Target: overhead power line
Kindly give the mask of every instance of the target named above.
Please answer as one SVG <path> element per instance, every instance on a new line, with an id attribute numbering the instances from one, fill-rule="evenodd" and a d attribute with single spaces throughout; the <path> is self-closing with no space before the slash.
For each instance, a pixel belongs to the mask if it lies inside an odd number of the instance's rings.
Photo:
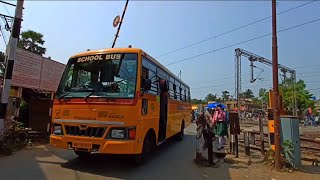
<path id="1" fill-rule="evenodd" d="M 4 41 L 5 45 L 7 45 L 6 38 L 3 31 L 2 27 L 0 25 L 0 31 Z"/>
<path id="2" fill-rule="evenodd" d="M 211 83 L 224 81 L 225 83 L 225 80 L 232 79 L 236 78 L 234 77 L 230 77 L 232 76 L 218 79 L 213 79 L 208 81 L 194 82 L 188 84 L 197 84 L 197 85 L 207 83 L 207 84 L 211 84 Z M 320 75 L 319 74 L 313 75 L 304 76 L 307 74 L 313 73 L 311 72 L 303 72 L 304 75 L 298 75 L 297 74 L 297 79 L 299 79 L 303 78 L 302 80 L 306 81 L 305 80 L 305 78 L 316 77 L 320 77 Z M 261 81 L 272 81 L 271 79 L 267 79 L 263 78 L 264 80 Z M 244 73 L 246 74 L 241 74 L 244 75 L 249 75 L 249 73 Z M 196 85 L 192 85 L 192 86 L 196 86 Z M 196 88 L 191 88 L 194 89 Z M 300 73 L 302 74 L 302 72 Z M 234 82 L 233 83 L 234 85 Z"/>
<path id="3" fill-rule="evenodd" d="M 9 16 L 10 14 L 10 13 L 7 8 L 5 4 L 3 2 L 3 5 L 6 10 L 8 14 Z"/>
<path id="4" fill-rule="evenodd" d="M 189 57 L 189 58 L 182 59 L 165 65 L 165 66 L 169 66 L 173 64 L 179 63 L 185 61 L 201 56 L 212 53 L 225 49 L 232 47 L 249 42 L 266 37 L 272 35 L 272 33 L 268 33 L 270 34 L 267 34 L 250 39 L 240 42 L 223 47 L 218 49 L 209 51 L 204 53 Z M 277 31 L 279 33 L 286 31 L 303 26 L 309 24 L 314 23 L 320 21 L 320 18 L 310 21 L 297 25 Z"/>
<path id="5" fill-rule="evenodd" d="M 233 74 L 233 76 L 224 77 L 223 76 L 226 76 L 232 74 L 230 73 L 224 73 L 223 74 L 215 75 L 219 77 L 223 77 L 224 78 L 222 78 L 209 80 L 208 81 L 204 81 L 198 82 L 199 81 L 194 81 L 188 84 L 196 83 L 200 83 L 198 84 L 204 83 L 208 83 L 220 81 L 222 80 L 233 79 L 235 78 Z M 301 77 L 305 78 L 307 76 L 302 76 L 298 74 L 313 74 L 313 73 L 318 74 L 314 76 L 318 76 L 319 71 L 318 73 L 318 71 L 309 72 L 311 71 L 302 72 L 304 71 L 297 71 L 297 78 L 303 78 Z M 292 67 L 292 69 L 304 69 L 312 67 L 320 67 L 320 65 L 312 65 L 308 66 L 302 66 Z M 242 75 L 248 75 L 251 73 L 249 72 L 245 72 L 247 73 L 243 73 Z M 308 77 L 312 77 L 312 76 L 308 76 Z"/>
<path id="6" fill-rule="evenodd" d="M 157 57 L 158 58 L 171 54 L 175 52 L 180 51 L 182 50 L 196 45 L 216 38 L 230 33 L 244 28 L 255 24 L 266 20 L 271 18 L 273 16 L 269 16 L 264 18 L 263 18 L 253 22 L 243 25 L 233 29 L 227 31 L 209 38 L 205 39 L 189 45 L 173 50 L 163 54 Z M 308 2 L 295 7 L 289 9 L 281 12 L 276 15 L 280 15 L 291 11 L 302 7 L 317 1 L 319 0 L 314 0 L 309 2 Z"/>
<path id="7" fill-rule="evenodd" d="M 6 4 L 12 6 L 16 7 L 16 5 L 11 3 L 6 2 L 1 0 L 0 3 Z"/>

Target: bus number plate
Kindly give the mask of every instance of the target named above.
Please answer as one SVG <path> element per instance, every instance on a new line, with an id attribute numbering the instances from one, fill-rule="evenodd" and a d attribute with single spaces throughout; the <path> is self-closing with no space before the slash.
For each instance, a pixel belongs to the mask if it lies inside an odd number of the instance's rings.
<path id="1" fill-rule="evenodd" d="M 73 147 L 77 148 L 90 149 L 92 148 L 92 144 L 90 143 L 75 142 L 73 142 Z"/>

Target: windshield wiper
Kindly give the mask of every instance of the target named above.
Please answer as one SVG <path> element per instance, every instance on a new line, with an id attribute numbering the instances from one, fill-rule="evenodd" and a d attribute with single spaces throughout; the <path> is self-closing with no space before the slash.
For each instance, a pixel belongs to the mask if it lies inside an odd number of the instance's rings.
<path id="1" fill-rule="evenodd" d="M 68 95 L 73 92 L 89 92 L 91 93 L 84 98 L 85 99 L 89 97 L 96 92 L 94 91 L 96 90 L 90 89 L 72 89 L 77 91 L 73 91 L 67 92 L 58 97 L 59 102 L 60 100 L 60 99 Z"/>
<path id="2" fill-rule="evenodd" d="M 94 90 L 92 90 L 90 94 L 89 94 L 85 97 L 84 98 L 84 99 L 87 103 L 87 98 L 88 98 L 93 95 L 96 91 Z"/>
<path id="3" fill-rule="evenodd" d="M 70 94 L 72 92 L 67 92 L 58 97 L 59 102 L 60 100 L 60 99 Z"/>

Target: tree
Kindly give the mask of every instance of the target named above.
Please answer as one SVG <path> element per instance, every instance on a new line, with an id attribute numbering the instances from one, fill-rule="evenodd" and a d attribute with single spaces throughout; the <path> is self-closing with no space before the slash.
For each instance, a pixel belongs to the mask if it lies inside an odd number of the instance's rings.
<path id="1" fill-rule="evenodd" d="M 314 95 L 307 90 L 306 89 L 306 85 L 304 81 L 300 79 L 301 80 L 297 81 L 295 86 L 296 88 L 297 108 L 300 114 L 307 108 L 310 106 L 314 106 L 315 102 L 310 98 Z M 279 89 L 282 94 L 283 98 L 283 104 L 289 113 L 292 113 L 293 109 L 292 110 L 293 98 L 293 86 L 288 86 L 288 84 L 291 84 L 292 80 L 291 78 L 288 78 L 285 80 L 280 84 L 279 85 Z"/>
<path id="2" fill-rule="evenodd" d="M 30 30 L 29 30 L 21 33 L 21 37 L 18 44 L 18 47 L 40 55 L 44 55 L 46 52 L 46 48 L 43 47 L 44 42 L 45 42 L 43 39 L 43 35 L 40 33 Z"/>
<path id="3" fill-rule="evenodd" d="M 230 98 L 229 92 L 227 91 L 222 91 L 222 97 L 223 101 L 229 100 Z"/>
<path id="4" fill-rule="evenodd" d="M 260 88 L 259 91 L 259 99 L 258 99 L 262 105 L 262 108 L 267 108 L 267 106 L 266 106 L 269 102 L 269 95 L 267 89 L 263 88 Z"/>
<path id="5" fill-rule="evenodd" d="M 191 99 L 191 103 L 194 104 L 205 104 L 207 103 L 203 100 L 199 99 Z"/>
<path id="6" fill-rule="evenodd" d="M 254 96 L 253 91 L 251 89 L 247 89 L 246 91 L 240 94 L 240 97 L 245 98 L 253 98 Z"/>
<path id="7" fill-rule="evenodd" d="M 205 101 L 209 102 L 210 101 L 216 101 L 217 99 L 217 95 L 214 95 L 210 93 L 205 97 Z"/>
<path id="8" fill-rule="evenodd" d="M 263 99 L 267 96 L 265 95 L 268 95 L 267 90 L 264 88 L 260 88 L 259 91 L 259 97 L 261 100 L 265 100 Z"/>
<path id="9" fill-rule="evenodd" d="M 268 89 L 262 88 L 260 89 L 259 90 L 259 98 L 262 102 L 267 103 L 269 100 L 269 95 L 267 90 Z"/>

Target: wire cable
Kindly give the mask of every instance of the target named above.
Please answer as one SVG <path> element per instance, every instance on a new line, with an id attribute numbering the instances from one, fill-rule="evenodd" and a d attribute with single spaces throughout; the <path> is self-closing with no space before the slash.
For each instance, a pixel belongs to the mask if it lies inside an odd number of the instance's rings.
<path id="1" fill-rule="evenodd" d="M 257 37 L 240 42 L 223 47 L 215 50 L 211 50 L 207 52 L 193 56 L 183 59 L 167 64 L 164 66 L 168 66 L 182 62 L 187 61 L 194 58 L 206 55 L 207 54 L 215 53 L 216 52 L 225 49 L 242 44 L 246 43 L 259 39 L 272 35 L 272 33 L 267 34 L 263 35 Z M 320 21 L 320 18 L 310 21 L 297 25 L 277 31 L 279 33 L 293 29 L 309 24 L 314 23 Z"/>
<path id="2" fill-rule="evenodd" d="M 273 16 L 270 16 L 263 18 L 253 22 L 243 25 L 233 29 L 227 31 L 212 37 L 205 39 L 189 45 L 173 50 L 163 54 L 157 57 L 158 58 L 168 55 L 181 50 L 188 48 L 193 46 L 216 38 L 230 33 L 244 28 L 255 24 L 266 20 L 271 18 Z M 314 0 L 309 2 L 308 2 L 295 7 L 289 9 L 281 12 L 279 13 L 276 14 L 279 15 L 280 15 L 291 11 L 302 7 L 317 1 L 319 0 Z"/>
<path id="3" fill-rule="evenodd" d="M 1 35 L 2 35 L 5 45 L 7 45 L 6 38 L 4 35 L 4 33 L 2 27 L 0 26 Z"/>

